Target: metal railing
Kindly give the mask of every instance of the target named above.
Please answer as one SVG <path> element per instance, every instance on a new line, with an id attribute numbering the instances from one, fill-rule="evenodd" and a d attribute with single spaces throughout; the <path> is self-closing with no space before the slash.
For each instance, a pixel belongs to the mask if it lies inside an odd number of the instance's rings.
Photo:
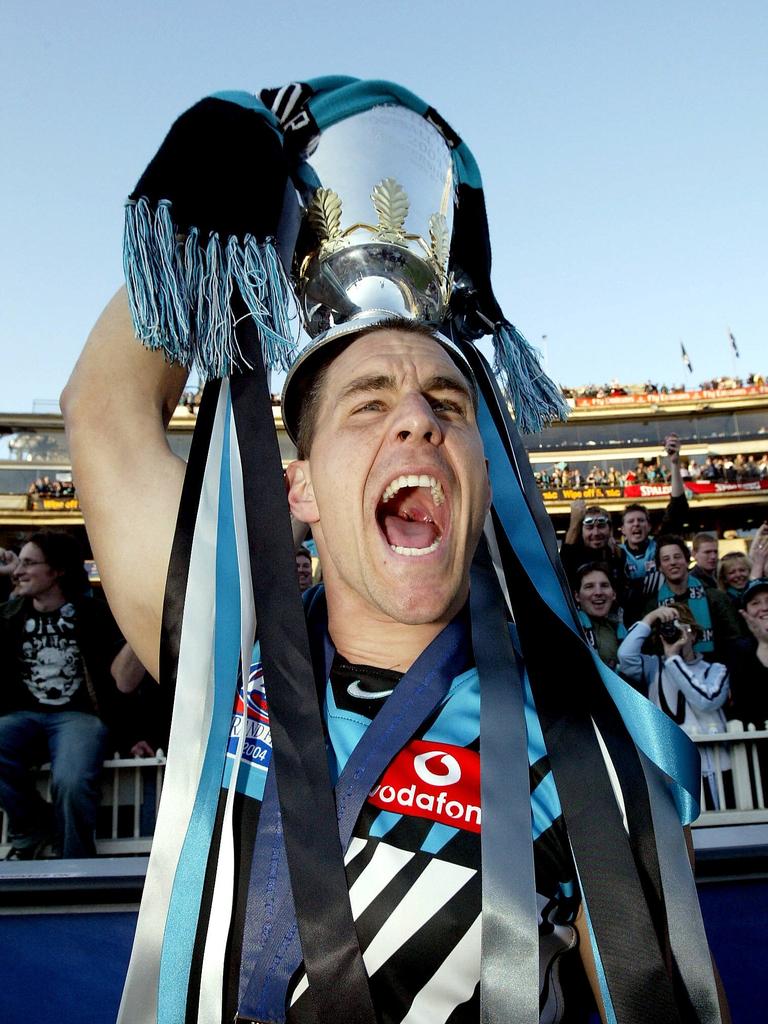
<path id="1" fill-rule="evenodd" d="M 150 851 L 162 788 L 166 759 L 162 751 L 158 751 L 157 756 L 149 758 L 122 758 L 116 755 L 104 762 L 104 773 L 102 781 L 102 800 L 99 811 L 96 840 L 97 852 L 104 855 L 146 854 Z M 50 765 L 45 764 L 38 770 L 37 785 L 41 795 L 50 800 Z M 0 810 L 0 858 L 9 850 L 7 817 Z"/>

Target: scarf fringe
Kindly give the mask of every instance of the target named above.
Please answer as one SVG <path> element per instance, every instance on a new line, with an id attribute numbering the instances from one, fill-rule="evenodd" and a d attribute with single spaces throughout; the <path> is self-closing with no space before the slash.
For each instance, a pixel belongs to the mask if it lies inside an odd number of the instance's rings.
<path id="1" fill-rule="evenodd" d="M 563 421 L 567 419 L 569 411 L 567 404 L 558 387 L 543 371 L 538 354 L 521 333 L 510 322 L 502 321 L 495 325 L 493 333 L 494 345 L 494 372 L 502 377 L 513 406 L 518 429 L 525 434 L 538 433 L 546 425 L 554 421 Z"/>
<path id="2" fill-rule="evenodd" d="M 178 239 L 172 218 L 170 201 L 161 200 L 154 211 L 145 198 L 126 203 L 123 258 L 129 303 L 136 337 L 149 349 L 161 349 L 169 360 L 190 367 L 194 364 L 204 380 L 226 376 L 234 370 L 250 369 L 238 346 L 230 302 L 235 286 L 239 291 L 250 314 L 256 323 L 266 367 L 287 371 L 296 357 L 295 302 L 287 277 L 271 240 L 261 243 L 248 234 L 242 243 L 233 235 L 224 242 L 213 232 L 205 244 L 193 226 L 183 241 Z"/>

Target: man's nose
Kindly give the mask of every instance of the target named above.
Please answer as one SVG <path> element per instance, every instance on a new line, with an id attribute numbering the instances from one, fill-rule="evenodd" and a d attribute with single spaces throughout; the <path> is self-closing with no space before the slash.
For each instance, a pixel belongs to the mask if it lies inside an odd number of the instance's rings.
<path id="1" fill-rule="evenodd" d="M 392 438 L 400 442 L 417 443 L 424 441 L 435 445 L 442 442 L 442 432 L 440 422 L 427 399 L 422 394 L 410 394 L 402 399 L 394 411 L 392 422 Z"/>

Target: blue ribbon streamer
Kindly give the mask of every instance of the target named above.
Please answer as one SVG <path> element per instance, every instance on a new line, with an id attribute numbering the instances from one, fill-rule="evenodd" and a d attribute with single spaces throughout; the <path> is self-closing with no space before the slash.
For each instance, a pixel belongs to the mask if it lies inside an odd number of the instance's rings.
<path id="1" fill-rule="evenodd" d="M 606 688 L 621 714 L 635 743 L 672 781 L 672 793 L 681 823 L 688 824 L 699 815 L 700 770 L 698 754 L 693 743 L 664 713 L 620 678 L 600 660 L 595 651 L 589 648 Z M 494 507 L 512 545 L 531 580 L 535 580 L 537 588 L 545 601 L 566 626 L 585 642 L 541 540 L 485 399 L 479 395 L 478 421 L 484 445 L 494 497 Z"/>
<path id="2" fill-rule="evenodd" d="M 216 561 L 216 583 L 217 609 L 214 644 L 215 689 L 210 727 L 197 794 L 175 875 L 166 923 L 161 956 L 158 997 L 158 1024 L 178 1024 L 185 1019 L 187 991 L 204 879 L 221 785 L 232 712 L 233 682 L 236 678 L 239 655 L 240 621 L 240 592 L 232 505 L 229 455 L 230 403 L 228 398 L 221 459 Z"/>

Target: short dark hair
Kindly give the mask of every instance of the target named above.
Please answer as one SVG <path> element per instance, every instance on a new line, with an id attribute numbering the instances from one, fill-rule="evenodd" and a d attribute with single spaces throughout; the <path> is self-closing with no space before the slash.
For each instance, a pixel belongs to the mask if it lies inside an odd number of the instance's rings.
<path id="1" fill-rule="evenodd" d="M 666 546 L 677 546 L 682 552 L 686 558 L 686 562 L 690 562 L 691 556 L 691 552 L 683 538 L 677 535 L 667 534 L 669 535 L 662 535 L 656 538 L 656 550 L 654 558 L 656 567 L 660 569 L 660 557 L 662 548 Z"/>
<path id="2" fill-rule="evenodd" d="M 647 507 L 639 503 L 631 503 L 624 508 L 621 514 L 622 525 L 626 516 L 626 515 L 632 512 L 642 512 L 650 522 L 650 515 Z"/>
<path id="3" fill-rule="evenodd" d="M 598 505 L 590 505 L 585 508 L 584 517 L 596 514 L 604 515 L 612 526 L 613 523 L 611 513 L 606 509 Z"/>
<path id="4" fill-rule="evenodd" d="M 718 539 L 716 534 L 704 531 L 695 534 L 692 540 L 692 549 L 694 554 L 698 551 L 702 544 L 713 542 L 718 545 Z"/>
<path id="5" fill-rule="evenodd" d="M 312 560 L 312 556 L 308 548 L 302 545 L 296 549 L 295 553 L 295 557 L 303 556 L 307 558 L 311 561 Z"/>
<path id="6" fill-rule="evenodd" d="M 298 459 L 305 459 L 309 457 L 317 425 L 317 416 L 328 369 L 337 356 L 354 342 L 363 336 L 385 330 L 395 330 L 408 334 L 419 335 L 436 341 L 434 329 L 421 321 L 393 317 L 380 323 L 344 337 L 336 344 L 332 342 L 326 346 L 327 352 L 318 354 L 303 385 L 297 417 L 296 441 Z M 477 389 L 474 380 L 461 371 L 468 385 L 473 407 L 477 411 Z"/>
<path id="7" fill-rule="evenodd" d="M 82 595 L 88 587 L 88 578 L 83 564 L 84 556 L 80 543 L 73 535 L 62 530 L 43 529 L 29 536 L 26 542 L 36 545 L 41 551 L 50 568 L 62 573 L 57 582 L 65 596 L 69 599 Z"/>
<path id="8" fill-rule="evenodd" d="M 594 561 L 580 565 L 576 571 L 574 585 L 574 592 L 578 592 L 585 577 L 591 573 L 597 571 L 601 572 L 606 576 L 615 591 L 615 582 L 611 568 L 607 562 L 603 561 Z"/>

